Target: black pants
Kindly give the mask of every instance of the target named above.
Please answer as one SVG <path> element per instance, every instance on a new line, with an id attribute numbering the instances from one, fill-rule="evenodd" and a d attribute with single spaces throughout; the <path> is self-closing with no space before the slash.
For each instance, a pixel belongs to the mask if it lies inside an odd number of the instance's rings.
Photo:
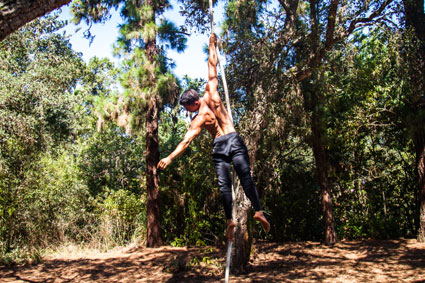
<path id="1" fill-rule="evenodd" d="M 226 217 L 226 219 L 232 219 L 232 193 L 231 188 L 232 184 L 231 173 L 231 163 L 233 163 L 236 172 L 240 180 L 245 193 L 254 208 L 255 212 L 261 210 L 258 194 L 251 176 L 248 151 L 241 137 L 235 132 L 214 139 L 213 146 L 213 152 L 212 154 L 218 176 L 219 186 Z"/>

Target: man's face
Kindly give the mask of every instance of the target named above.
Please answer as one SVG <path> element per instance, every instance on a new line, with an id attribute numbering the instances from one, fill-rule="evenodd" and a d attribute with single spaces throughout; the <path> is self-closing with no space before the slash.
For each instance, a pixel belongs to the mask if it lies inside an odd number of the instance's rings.
<path id="1" fill-rule="evenodd" d="M 199 101 L 195 101 L 195 103 L 190 105 L 184 105 L 184 107 L 187 111 L 192 112 L 196 112 L 199 108 Z"/>

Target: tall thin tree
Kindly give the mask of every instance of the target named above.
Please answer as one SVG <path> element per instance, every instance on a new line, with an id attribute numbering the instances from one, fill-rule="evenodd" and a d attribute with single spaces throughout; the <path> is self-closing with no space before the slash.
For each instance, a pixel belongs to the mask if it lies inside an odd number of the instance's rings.
<path id="1" fill-rule="evenodd" d="M 176 79 L 168 70 L 164 56 L 164 48 L 160 49 L 158 45 L 158 41 L 168 42 L 171 47 L 181 51 L 185 48 L 186 39 L 177 27 L 168 21 L 164 20 L 157 26 L 158 17 L 169 5 L 168 1 L 154 0 L 135 0 L 133 1 L 117 1 L 81 2 L 74 5 L 73 10 L 77 20 L 85 19 L 89 21 L 98 22 L 107 19 L 109 11 L 122 5 L 121 14 L 125 22 L 120 26 L 121 37 L 118 39 L 117 52 L 125 58 L 121 83 L 125 90 L 116 97 L 106 97 L 107 102 L 100 103 L 99 116 L 99 124 L 103 123 L 105 119 L 115 120 L 119 126 L 126 127 L 128 134 L 144 134 L 146 139 L 146 149 L 145 153 L 146 163 L 147 217 L 147 247 L 153 247 L 162 245 L 160 223 L 159 198 L 158 193 L 159 189 L 158 174 L 156 166 L 159 160 L 159 152 L 158 121 L 162 104 L 172 101 L 178 94 L 178 85 Z"/>

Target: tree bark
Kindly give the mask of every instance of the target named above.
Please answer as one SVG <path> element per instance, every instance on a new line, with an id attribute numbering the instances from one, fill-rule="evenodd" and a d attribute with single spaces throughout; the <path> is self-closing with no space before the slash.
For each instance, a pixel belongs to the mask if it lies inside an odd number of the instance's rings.
<path id="1" fill-rule="evenodd" d="M 315 160 L 318 180 L 321 192 L 322 209 L 324 221 L 325 235 L 325 244 L 330 245 L 335 243 L 337 239 L 335 229 L 332 200 L 331 191 L 330 193 L 327 171 L 328 173 L 328 168 L 326 160 L 325 143 L 323 139 L 322 120 L 322 114 L 320 108 L 322 104 L 319 93 L 318 94 L 313 85 L 309 82 L 301 82 L 301 88 L 304 99 L 305 108 L 307 113 L 311 113 L 310 120 L 311 118 L 312 144 L 313 153 Z"/>
<path id="2" fill-rule="evenodd" d="M 162 245 L 162 240 L 160 228 L 160 216 L 158 190 L 159 186 L 158 181 L 158 177 L 156 165 L 159 161 L 158 134 L 158 111 L 157 107 L 151 107 L 148 111 L 146 122 L 146 163 L 147 167 L 146 171 L 147 197 L 147 247 L 156 247 Z"/>
<path id="3" fill-rule="evenodd" d="M 418 212 L 417 221 L 417 239 L 421 242 L 425 242 L 425 130 L 423 122 L 423 116 L 425 112 L 425 84 L 423 80 L 425 76 L 425 42 L 421 42 L 421 48 L 416 55 L 411 54 L 410 56 L 413 60 L 410 61 L 410 75 L 414 94 L 411 102 L 412 112 L 416 116 L 411 120 L 414 121 L 411 126 L 413 131 L 413 138 L 416 154 L 417 189 Z"/>
<path id="4" fill-rule="evenodd" d="M 250 259 L 252 243 L 253 241 L 251 225 L 252 221 L 249 221 L 249 217 L 251 206 L 251 204 L 240 185 L 238 184 L 235 200 L 233 204 L 233 213 L 237 226 L 235 230 L 235 241 L 232 256 L 232 273 L 236 274 L 245 273 Z M 266 122 L 264 118 L 264 111 L 266 111 L 264 99 L 259 99 L 264 96 L 264 94 L 259 85 L 256 92 L 256 109 L 250 113 L 251 119 L 248 120 L 246 125 L 243 126 L 244 132 L 244 140 L 248 149 L 252 175 L 254 167 L 258 145 L 258 142 L 261 137 L 261 129 L 266 127 Z"/>
<path id="5" fill-rule="evenodd" d="M 234 201 L 233 202 L 233 210 L 234 220 L 236 224 L 235 233 L 235 239 L 232 256 L 231 263 L 232 268 L 231 269 L 233 274 L 239 274 L 247 272 L 247 267 L 250 257 L 252 241 L 252 237 L 249 232 L 248 222 L 249 212 L 251 206 L 250 202 L 246 197 L 243 190 L 240 186 L 238 181 L 237 188 Z"/>
<path id="6" fill-rule="evenodd" d="M 0 41 L 7 37 L 7 36 L 21 27 L 27 23 L 38 17 L 42 16 L 53 10 L 58 8 L 65 4 L 69 3 L 71 0 L 38 0 L 34 1 L 14 0 L 4 0 L 1 2 L 0 15 Z"/>
<path id="7" fill-rule="evenodd" d="M 418 203 L 419 211 L 418 220 L 418 227 L 417 240 L 420 242 L 425 242 L 425 131 L 417 129 L 415 133 L 414 141 L 416 152 L 416 160 L 418 184 Z"/>
<path id="8" fill-rule="evenodd" d="M 336 234 L 335 230 L 334 221 L 332 201 L 331 193 L 330 193 L 327 175 L 327 166 L 321 127 L 321 119 L 320 115 L 315 107 L 312 113 L 311 122 L 311 128 L 313 136 L 313 153 L 315 158 L 316 166 L 318 177 L 319 184 L 321 191 L 321 195 L 323 215 L 325 224 L 325 244 L 329 245 L 336 243 Z"/>
<path id="9" fill-rule="evenodd" d="M 153 94 L 149 99 L 146 116 L 146 174 L 147 196 L 147 247 L 155 247 L 163 245 L 160 227 L 159 190 L 159 178 L 156 165 L 158 164 L 160 155 L 159 150 L 159 142 L 158 127 L 159 115 L 158 94 Z M 156 43 L 156 38 L 151 38 L 146 44 L 146 52 L 148 60 L 152 63 L 154 63 L 156 59 L 157 48 Z M 146 4 L 153 7 L 153 1 L 149 0 Z M 155 23 L 155 12 L 154 12 L 151 20 Z M 151 81 L 155 82 L 154 74 L 151 74 Z"/>
<path id="10" fill-rule="evenodd" d="M 158 164 L 159 160 L 158 131 L 158 108 L 157 101 L 155 101 L 152 106 L 148 108 L 146 120 L 146 174 L 147 196 L 147 247 L 156 247 L 162 245 L 162 240 L 160 227 L 159 191 L 159 183 L 157 169 L 156 165 Z"/>
<path id="11" fill-rule="evenodd" d="M 417 236 L 418 241 L 425 242 L 425 130 L 423 122 L 423 114 L 425 110 L 425 84 L 424 80 L 425 74 L 425 23 L 424 0 L 403 0 L 405 11 L 406 27 L 413 31 L 418 41 L 418 45 L 414 51 L 417 54 L 409 54 L 408 60 L 409 64 L 409 73 L 412 86 L 412 96 L 410 102 L 410 106 L 414 117 L 410 120 L 414 121 L 411 126 L 413 134 L 413 138 L 416 154 L 417 188 L 418 211 L 417 220 L 417 227 L 418 231 Z"/>

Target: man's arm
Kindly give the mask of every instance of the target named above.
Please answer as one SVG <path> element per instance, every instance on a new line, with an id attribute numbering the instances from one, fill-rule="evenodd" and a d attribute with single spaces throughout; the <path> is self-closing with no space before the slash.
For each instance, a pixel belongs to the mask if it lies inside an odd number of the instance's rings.
<path id="1" fill-rule="evenodd" d="M 218 78 L 217 65 L 218 59 L 216 51 L 216 47 L 217 39 L 215 34 L 212 34 L 209 41 L 209 48 L 208 69 L 208 82 L 205 91 L 209 93 L 210 97 L 216 99 L 220 99 L 219 95 L 217 91 L 218 83 Z M 218 97 L 213 97 L 216 96 Z"/>
<path id="2" fill-rule="evenodd" d="M 198 115 L 192 122 L 190 127 L 184 138 L 179 144 L 176 148 L 168 157 L 164 158 L 158 163 L 157 168 L 162 169 L 166 169 L 166 168 L 173 160 L 179 156 L 184 152 L 195 137 L 201 132 L 202 126 L 205 123 L 205 119 L 206 120 L 204 116 Z"/>
<path id="3" fill-rule="evenodd" d="M 215 34 L 212 34 L 210 38 L 209 45 L 209 54 L 208 65 L 209 75 L 204 98 L 207 103 L 209 107 L 213 112 L 218 120 L 221 126 L 225 125 L 229 125 L 233 126 L 232 123 L 231 118 L 227 112 L 218 92 L 217 88 L 218 86 L 217 67 L 218 59 L 218 55 L 216 51 L 216 46 L 217 40 Z"/>

